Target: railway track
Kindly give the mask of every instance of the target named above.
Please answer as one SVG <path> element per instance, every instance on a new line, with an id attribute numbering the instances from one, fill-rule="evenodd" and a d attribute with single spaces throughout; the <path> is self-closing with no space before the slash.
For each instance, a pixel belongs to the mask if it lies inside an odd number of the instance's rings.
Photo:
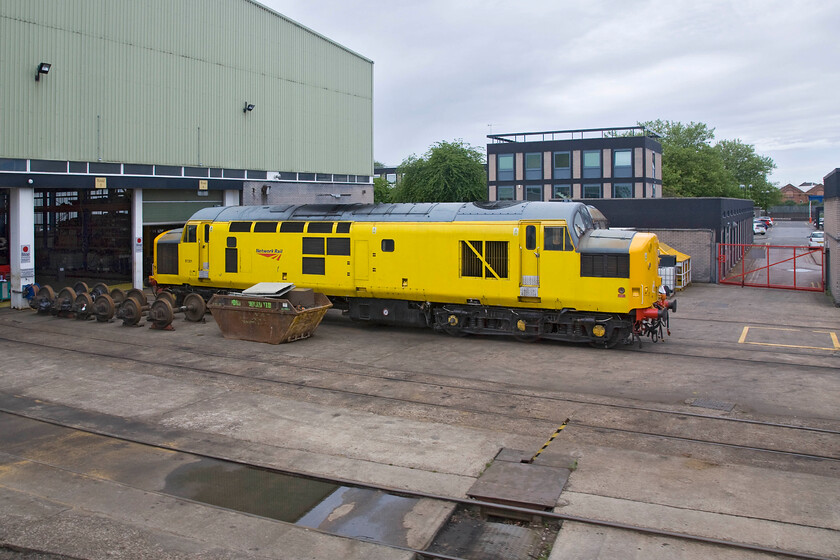
<path id="1" fill-rule="evenodd" d="M 814 560 L 833 560 L 829 557 L 742 542 L 712 538 L 683 532 L 661 530 L 634 524 L 620 523 L 585 517 L 471 499 L 465 499 L 370 484 L 366 484 L 342 479 L 317 477 L 321 482 L 382 492 L 407 498 L 432 500 L 461 507 L 477 508 L 488 507 L 498 513 L 510 513 L 513 517 L 525 515 L 538 519 L 560 522 L 571 522 L 632 532 L 653 536 L 669 538 L 738 550 L 775 554 L 787 558 Z M 52 420 L 43 420 L 18 412 L 0 411 L 0 416 L 5 415 L 28 419 L 40 423 L 150 448 L 185 454 L 247 467 L 254 467 L 284 476 L 288 473 L 227 458 L 198 453 L 170 445 L 153 444 L 126 436 L 117 436 L 89 428 L 83 428 Z M 199 501 L 172 494 L 101 477 L 84 471 L 22 454 L 1 451 L 6 456 L 22 462 L 29 462 L 46 468 L 58 470 L 83 478 L 100 480 L 123 487 L 211 507 L 239 513 L 243 512 L 204 501 Z M 392 543 L 373 541 L 380 545 L 404 552 L 413 553 L 418 559 L 441 560 L 465 560 L 469 558 L 395 545 Z M 12 545 L 11 549 L 19 552 L 52 554 L 51 551 L 29 548 L 21 549 Z M 341 535 L 342 537 L 372 543 L 370 538 Z M 9 545 L 0 540 L 0 551 Z M 245 514 L 261 518 L 246 511 Z"/>
<path id="2" fill-rule="evenodd" d="M 465 382 L 457 377 L 437 374 L 432 376 L 365 366 L 357 366 L 314 359 L 248 356 L 248 361 L 268 368 L 283 369 L 283 377 L 262 375 L 252 367 L 241 373 L 225 365 L 210 367 L 195 365 L 200 358 L 212 357 L 231 361 L 231 356 L 203 348 L 199 351 L 178 346 L 172 348 L 176 355 L 161 351 L 160 344 L 119 343 L 105 338 L 98 339 L 110 344 L 98 351 L 80 349 L 76 337 L 54 330 L 51 342 L 24 336 L 16 337 L 8 333 L 0 334 L 0 341 L 57 349 L 82 357 L 115 359 L 158 368 L 173 368 L 194 373 L 275 386 L 286 386 L 308 391 L 321 391 L 351 399 L 360 397 L 393 403 L 393 409 L 409 406 L 422 407 L 438 411 L 454 411 L 474 415 L 478 426 L 515 422 L 524 433 L 538 437 L 553 430 L 567 416 L 571 417 L 570 427 L 621 433 L 784 456 L 795 459 L 840 461 L 840 430 L 821 427 L 759 420 L 695 412 L 682 407 L 662 408 L 544 393 L 513 384 Z M 692 437 L 691 432 L 712 433 L 717 437 Z M 798 447 L 782 447 L 777 441 L 795 441 Z M 604 419 L 604 411 L 611 411 L 615 419 Z M 741 426 L 750 428 L 748 435 L 738 433 Z M 572 414 L 565 409 L 558 412 L 558 405 L 572 407 Z M 680 424 L 669 423 L 668 418 L 681 419 Z"/>

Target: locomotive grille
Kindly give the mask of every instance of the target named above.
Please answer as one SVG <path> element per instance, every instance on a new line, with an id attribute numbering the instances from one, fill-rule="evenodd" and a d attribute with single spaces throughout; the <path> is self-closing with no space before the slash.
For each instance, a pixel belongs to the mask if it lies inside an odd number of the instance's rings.
<path id="1" fill-rule="evenodd" d="M 508 278 L 508 243 L 503 241 L 472 241 L 466 242 L 461 240 L 461 275 L 466 277 L 495 278 L 493 271 L 501 278 Z M 482 256 L 487 266 L 481 261 Z"/>
<path id="2" fill-rule="evenodd" d="M 607 254 L 589 253 L 581 254 L 581 263 L 580 276 L 585 277 L 620 278 L 629 278 L 629 255 L 612 253 Z"/>
<path id="3" fill-rule="evenodd" d="M 178 244 L 170 243 L 159 243 L 157 250 L 157 274 L 178 274 Z"/>

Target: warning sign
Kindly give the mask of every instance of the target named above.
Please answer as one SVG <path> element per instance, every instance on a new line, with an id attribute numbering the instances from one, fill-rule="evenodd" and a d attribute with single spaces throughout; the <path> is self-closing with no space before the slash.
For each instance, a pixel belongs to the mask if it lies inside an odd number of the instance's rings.
<path id="1" fill-rule="evenodd" d="M 21 245 L 21 256 L 20 261 L 21 265 L 26 264 L 31 264 L 31 247 L 29 244 Z"/>

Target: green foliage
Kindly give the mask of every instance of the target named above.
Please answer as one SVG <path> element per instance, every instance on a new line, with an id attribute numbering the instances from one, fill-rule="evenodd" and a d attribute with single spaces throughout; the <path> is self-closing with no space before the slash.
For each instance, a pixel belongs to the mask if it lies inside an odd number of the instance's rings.
<path id="1" fill-rule="evenodd" d="M 373 178 L 374 190 L 374 203 L 387 203 L 392 202 L 392 197 L 394 188 L 390 185 L 385 176 L 382 176 Z"/>
<path id="2" fill-rule="evenodd" d="M 777 188 L 768 181 L 768 175 L 776 166 L 772 159 L 755 153 L 754 146 L 745 144 L 739 140 L 722 140 L 713 145 L 714 129 L 703 123 L 692 122 L 685 124 L 674 121 L 656 120 L 638 124 L 661 134 L 663 194 L 667 196 L 686 197 L 719 197 L 750 198 L 758 205 L 766 209 L 780 200 L 781 195 Z"/>
<path id="3" fill-rule="evenodd" d="M 461 141 L 445 142 L 436 142 L 421 158 L 413 155 L 405 159 L 397 170 L 400 180 L 392 192 L 392 202 L 455 202 L 485 200 L 487 194 L 486 175 L 484 154 L 480 150 Z"/>

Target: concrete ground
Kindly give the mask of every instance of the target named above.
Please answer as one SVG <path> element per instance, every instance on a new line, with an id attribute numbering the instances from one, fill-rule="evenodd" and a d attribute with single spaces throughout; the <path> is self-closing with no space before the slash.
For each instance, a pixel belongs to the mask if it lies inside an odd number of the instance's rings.
<path id="1" fill-rule="evenodd" d="M 577 462 L 555 510 L 564 513 L 840 559 L 840 435 L 840 379 L 837 360 L 840 313 L 823 294 L 695 284 L 682 293 L 667 342 L 608 351 L 551 342 L 526 343 L 488 337 L 452 338 L 426 331 L 355 325 L 331 310 L 313 338 L 278 346 L 224 339 L 209 315 L 205 325 L 176 321 L 173 333 L 43 316 L 27 311 L 0 310 L 0 409 L 177 449 L 307 474 L 462 498 L 501 448 L 537 451 L 566 417 L 571 423 L 544 452 L 546 459 L 572 457 Z M 0 544 L 81 558 L 409 558 L 393 549 L 208 506 L 116 481 L 107 463 L 82 470 L 55 456 L 38 456 L 25 447 L 0 449 Z M 550 558 L 771 558 L 765 554 L 576 523 L 564 523 Z M 715 418 L 804 426 L 805 430 Z M 696 402 L 722 404 L 728 411 L 692 406 Z"/>

